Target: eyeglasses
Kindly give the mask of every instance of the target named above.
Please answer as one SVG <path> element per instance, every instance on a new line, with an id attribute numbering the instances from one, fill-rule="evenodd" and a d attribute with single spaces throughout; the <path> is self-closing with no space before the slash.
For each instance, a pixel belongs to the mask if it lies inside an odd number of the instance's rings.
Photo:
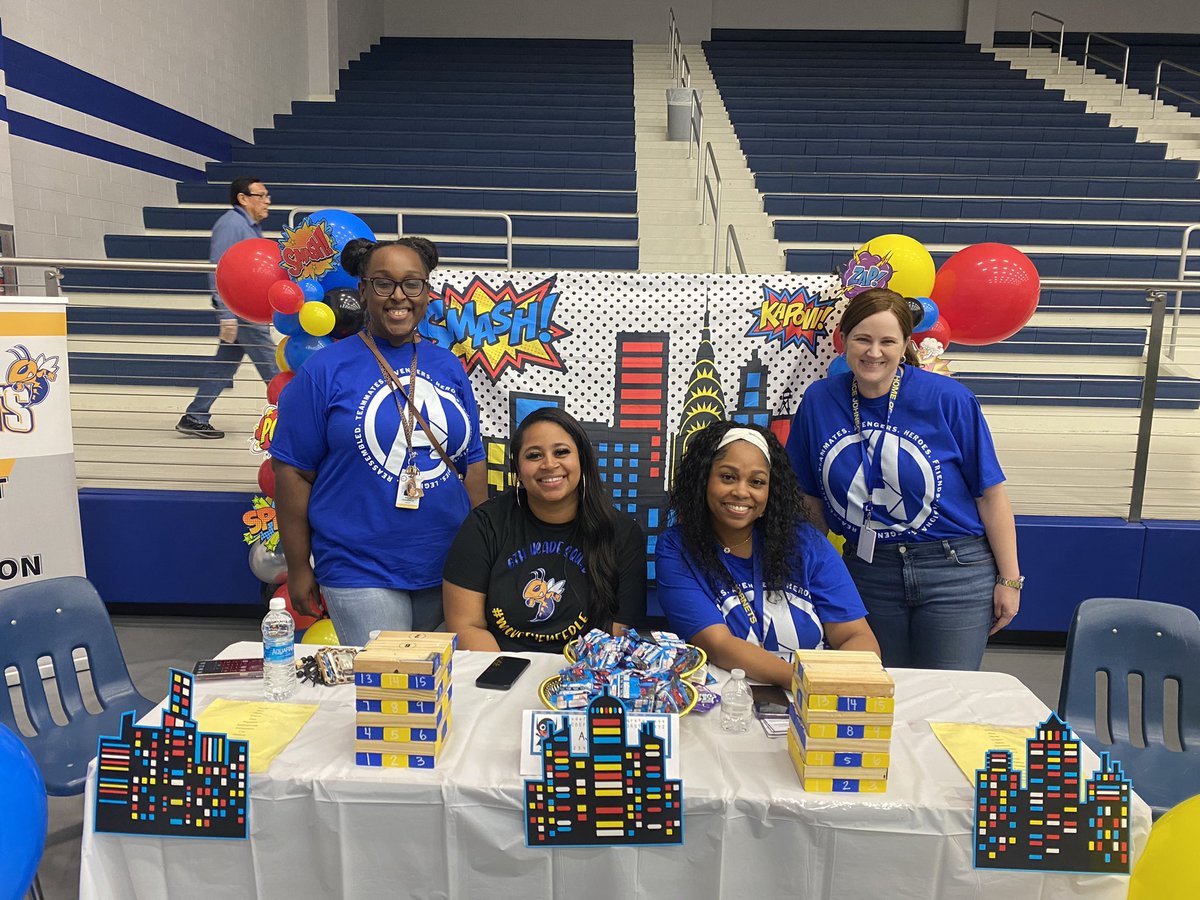
<path id="1" fill-rule="evenodd" d="M 394 279 L 383 277 L 362 279 L 370 284 L 373 291 L 379 296 L 385 298 L 392 296 L 398 285 L 405 296 L 410 299 L 416 299 L 428 292 L 429 283 L 427 279 L 415 278 L 407 278 L 398 282 Z"/>
<path id="2" fill-rule="evenodd" d="M 270 201 L 271 197 L 270 193 L 264 192 L 260 193 L 246 192 L 242 192 L 244 196 L 246 196 L 258 198 L 262 198 Z"/>

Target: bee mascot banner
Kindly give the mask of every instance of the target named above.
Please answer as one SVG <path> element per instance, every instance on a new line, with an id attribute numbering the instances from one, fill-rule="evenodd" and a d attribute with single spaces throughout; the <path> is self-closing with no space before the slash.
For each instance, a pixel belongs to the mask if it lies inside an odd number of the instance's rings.
<path id="1" fill-rule="evenodd" d="M 85 574 L 73 449 L 69 384 L 67 364 L 66 307 L 62 300 L 0 298 L 0 589 L 40 579 Z"/>

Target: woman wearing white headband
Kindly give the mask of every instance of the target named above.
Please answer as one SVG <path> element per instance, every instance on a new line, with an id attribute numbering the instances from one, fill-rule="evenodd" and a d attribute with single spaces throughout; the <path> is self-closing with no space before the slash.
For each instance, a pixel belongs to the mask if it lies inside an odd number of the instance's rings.
<path id="1" fill-rule="evenodd" d="M 674 479 L 671 501 L 675 524 L 657 539 L 656 572 L 659 599 L 674 631 L 705 650 L 715 664 L 727 669 L 742 668 L 753 679 L 790 687 L 793 650 L 821 648 L 880 651 L 865 618 L 866 611 L 845 567 L 828 540 L 809 523 L 804 502 L 782 446 L 773 435 L 759 428 L 720 422 L 693 435 Z"/>

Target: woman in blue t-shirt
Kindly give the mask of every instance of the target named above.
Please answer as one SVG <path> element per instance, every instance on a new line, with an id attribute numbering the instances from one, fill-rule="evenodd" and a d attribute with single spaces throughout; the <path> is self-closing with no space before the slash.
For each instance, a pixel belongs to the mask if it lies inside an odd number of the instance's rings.
<path id="1" fill-rule="evenodd" d="M 658 538 L 655 557 L 658 597 L 674 632 L 705 650 L 715 664 L 725 669 L 742 668 L 751 679 L 791 687 L 793 651 L 828 646 L 834 649 L 880 651 L 865 618 L 865 609 L 843 563 L 825 537 L 809 523 L 801 495 L 784 450 L 774 435 L 760 428 L 719 421 L 693 435 L 674 478 L 670 504 L 676 524 Z"/>
<path id="2" fill-rule="evenodd" d="M 428 630 L 442 620 L 441 573 L 449 546 L 470 509 L 486 498 L 486 476 L 477 405 L 461 362 L 450 351 L 421 338 L 417 329 L 430 302 L 429 275 L 439 261 L 435 245 L 421 237 L 390 241 L 351 240 L 340 254 L 345 271 L 360 277 L 359 292 L 368 313 L 367 329 L 313 355 L 280 396 L 277 430 L 271 448 L 275 468 L 278 523 L 288 565 L 289 594 L 298 612 L 313 613 L 320 587 L 340 642 L 362 646 L 372 630 Z"/>
<path id="3" fill-rule="evenodd" d="M 1017 613 L 1023 580 L 1019 572 L 1014 518 L 990 433 L 975 395 L 952 378 L 921 370 L 911 346 L 912 317 L 904 297 L 888 289 L 870 289 L 850 300 L 839 323 L 850 371 L 810 385 L 796 414 L 788 443 L 788 453 L 819 528 L 827 524 L 846 538 L 843 557 L 868 609 L 870 624 L 882 647 L 884 665 L 978 670 L 988 636 L 1009 624 Z"/>

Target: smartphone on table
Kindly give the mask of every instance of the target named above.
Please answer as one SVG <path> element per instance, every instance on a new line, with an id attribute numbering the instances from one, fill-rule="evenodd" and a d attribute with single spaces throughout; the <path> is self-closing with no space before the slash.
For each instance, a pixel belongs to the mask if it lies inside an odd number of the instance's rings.
<path id="1" fill-rule="evenodd" d="M 261 657 L 199 660 L 195 665 L 193 671 L 194 677 L 198 679 L 241 677 L 263 677 L 263 658 Z"/>
<path id="2" fill-rule="evenodd" d="M 490 689 L 507 690 L 511 687 L 529 665 L 530 660 L 519 657 L 500 655 L 478 676 L 475 683 L 477 687 Z"/>
<path id="3" fill-rule="evenodd" d="M 751 689 L 754 714 L 769 737 L 785 737 L 789 726 L 789 700 L 783 689 L 776 685 L 752 684 Z"/>

